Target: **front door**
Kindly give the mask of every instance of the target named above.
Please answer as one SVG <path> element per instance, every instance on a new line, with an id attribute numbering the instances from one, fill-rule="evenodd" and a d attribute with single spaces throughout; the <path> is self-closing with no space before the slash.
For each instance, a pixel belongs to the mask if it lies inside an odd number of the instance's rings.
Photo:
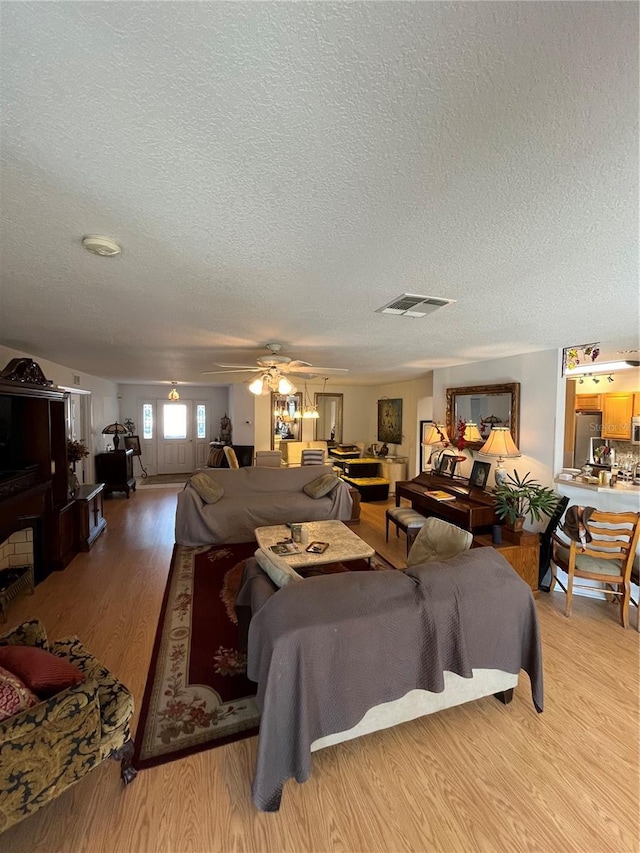
<path id="1" fill-rule="evenodd" d="M 193 405 L 191 401 L 172 402 L 165 400 L 158 400 L 156 409 L 159 415 L 158 448 L 158 474 L 188 474 L 194 470 L 194 453 L 193 432 L 194 428 Z"/>

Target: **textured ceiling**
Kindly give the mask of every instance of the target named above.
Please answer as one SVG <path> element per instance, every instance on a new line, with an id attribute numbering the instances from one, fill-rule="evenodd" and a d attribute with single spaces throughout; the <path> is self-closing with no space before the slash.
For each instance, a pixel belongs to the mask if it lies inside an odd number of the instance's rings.
<path id="1" fill-rule="evenodd" d="M 4 2 L 2 8 L 0 77 L 2 134 L 0 343 L 118 381 L 199 381 L 218 362 L 254 361 L 269 340 L 283 343 L 283 353 L 321 366 L 348 367 L 350 382 L 384 382 L 415 377 L 432 368 L 597 340 L 627 349 L 638 345 L 638 4 L 625 2 L 305 3 Z M 403 291 L 457 300 L 422 320 L 373 313 Z M 121 242 L 124 254 L 110 260 L 88 254 L 80 246 L 84 234 L 105 234 Z"/>

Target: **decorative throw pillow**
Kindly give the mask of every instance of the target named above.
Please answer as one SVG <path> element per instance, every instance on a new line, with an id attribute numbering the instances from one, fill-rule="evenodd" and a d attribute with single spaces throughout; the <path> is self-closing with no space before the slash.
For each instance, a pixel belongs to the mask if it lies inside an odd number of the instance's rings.
<path id="1" fill-rule="evenodd" d="M 31 707 L 40 701 L 36 695 L 15 675 L 2 667 L 0 667 L 0 722 Z"/>
<path id="2" fill-rule="evenodd" d="M 43 649 L 27 646 L 12 645 L 0 647 L 0 666 L 8 670 L 25 683 L 27 687 L 41 698 L 47 698 L 71 686 L 84 681 L 84 674 L 74 665 Z"/>
<path id="3" fill-rule="evenodd" d="M 282 587 L 290 583 L 303 580 L 303 577 L 296 572 L 284 559 L 270 551 L 264 550 L 259 548 L 255 551 L 254 556 L 261 568 L 278 587 Z"/>
<path id="4" fill-rule="evenodd" d="M 431 515 L 426 521 L 412 545 L 407 558 L 407 567 L 415 566 L 429 561 L 449 559 L 470 548 L 473 540 L 473 535 L 457 526 Z"/>
<path id="5" fill-rule="evenodd" d="M 205 473 L 196 473 L 190 478 L 189 483 L 196 491 L 205 503 L 209 504 L 213 504 L 220 500 L 224 494 L 224 490 L 222 486 Z"/>
<path id="6" fill-rule="evenodd" d="M 308 483 L 303 487 L 303 491 L 309 496 L 315 499 L 323 497 L 330 493 L 336 487 L 340 481 L 336 475 L 331 473 L 327 473 L 320 476 Z"/>

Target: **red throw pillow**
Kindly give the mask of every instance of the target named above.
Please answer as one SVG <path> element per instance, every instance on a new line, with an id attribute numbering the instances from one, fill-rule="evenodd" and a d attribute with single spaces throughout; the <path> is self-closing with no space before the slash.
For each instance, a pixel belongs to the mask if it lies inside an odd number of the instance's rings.
<path id="1" fill-rule="evenodd" d="M 36 695 L 15 675 L 2 667 L 0 667 L 0 721 L 5 720 L 36 704 L 40 701 Z"/>
<path id="2" fill-rule="evenodd" d="M 27 686 L 31 690 L 41 698 L 47 698 L 84 680 L 84 675 L 76 666 L 43 649 L 29 646 L 14 645 L 0 646 L 0 666 L 5 668 L 22 680 Z"/>

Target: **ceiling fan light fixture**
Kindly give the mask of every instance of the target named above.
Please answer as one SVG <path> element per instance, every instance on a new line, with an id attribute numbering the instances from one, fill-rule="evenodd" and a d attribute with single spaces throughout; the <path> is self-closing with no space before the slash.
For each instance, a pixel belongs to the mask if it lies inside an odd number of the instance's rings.
<path id="1" fill-rule="evenodd" d="M 285 376 L 281 375 L 279 376 L 277 390 L 279 394 L 288 395 L 294 392 L 294 386 Z"/>
<path id="2" fill-rule="evenodd" d="M 249 391 L 256 396 L 260 396 L 263 392 L 263 377 L 261 376 L 255 378 L 249 385 Z"/>

